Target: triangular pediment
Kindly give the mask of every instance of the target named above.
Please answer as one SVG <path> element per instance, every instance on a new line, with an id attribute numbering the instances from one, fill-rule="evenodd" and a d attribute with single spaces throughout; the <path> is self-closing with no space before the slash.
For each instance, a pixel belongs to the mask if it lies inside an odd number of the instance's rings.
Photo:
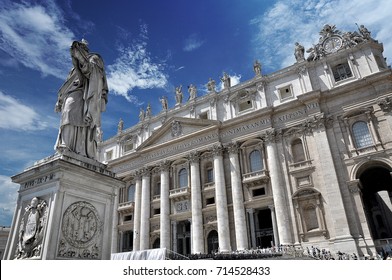
<path id="1" fill-rule="evenodd" d="M 202 119 L 198 119 L 178 117 L 174 117 L 168 119 L 163 125 L 153 132 L 149 138 L 140 145 L 137 149 L 138 151 L 152 147 L 160 146 L 166 143 L 176 141 L 180 141 L 186 139 L 190 137 L 194 137 L 205 132 L 218 128 L 221 122 L 214 120 Z"/>

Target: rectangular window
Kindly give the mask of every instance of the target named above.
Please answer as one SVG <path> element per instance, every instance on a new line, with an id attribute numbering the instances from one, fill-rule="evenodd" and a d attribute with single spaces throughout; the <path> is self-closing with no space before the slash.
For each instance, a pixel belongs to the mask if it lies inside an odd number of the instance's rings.
<path id="1" fill-rule="evenodd" d="M 203 112 L 199 114 L 199 119 L 208 119 L 208 112 Z"/>
<path id="2" fill-rule="evenodd" d="M 265 188 L 260 188 L 252 190 L 252 193 L 253 197 L 257 196 L 261 196 L 266 194 L 265 192 Z"/>
<path id="3" fill-rule="evenodd" d="M 333 76 L 335 80 L 335 82 L 341 81 L 349 78 L 353 76 L 349 65 L 348 62 L 347 62 L 336 65 L 332 68 Z"/>
<path id="4" fill-rule="evenodd" d="M 279 89 L 280 99 L 281 100 L 289 99 L 289 98 L 293 97 L 293 93 L 291 87 L 291 85 L 284 87 Z"/>
<path id="5" fill-rule="evenodd" d="M 108 161 L 112 159 L 113 157 L 113 150 L 109 150 L 111 151 L 107 151 L 105 154 L 106 161 Z"/>
<path id="6" fill-rule="evenodd" d="M 206 205 L 210 205 L 215 204 L 215 198 L 213 197 L 209 198 L 207 198 L 206 201 Z"/>
<path id="7" fill-rule="evenodd" d="M 214 182 L 213 169 L 207 169 L 207 183 L 209 183 Z"/>
<path id="8" fill-rule="evenodd" d="M 129 221 L 131 221 L 133 217 L 132 213 L 131 215 L 128 215 L 124 216 L 124 222 Z"/>
<path id="9" fill-rule="evenodd" d="M 239 110 L 239 112 L 241 112 L 252 108 L 253 106 L 252 101 L 248 99 L 248 100 L 243 101 L 239 102 L 238 106 Z"/>
<path id="10" fill-rule="evenodd" d="M 133 143 L 131 143 L 127 142 L 124 146 L 124 153 L 125 153 L 129 151 L 133 150 Z"/>

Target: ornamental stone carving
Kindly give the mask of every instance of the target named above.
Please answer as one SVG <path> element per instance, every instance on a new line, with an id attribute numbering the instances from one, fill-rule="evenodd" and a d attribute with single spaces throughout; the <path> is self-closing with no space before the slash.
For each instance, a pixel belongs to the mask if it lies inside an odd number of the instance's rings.
<path id="1" fill-rule="evenodd" d="M 215 156 L 222 156 L 223 152 L 223 148 L 220 144 L 218 145 L 217 143 L 215 146 L 214 144 L 211 150 L 212 154 Z"/>
<path id="2" fill-rule="evenodd" d="M 391 112 L 392 108 L 392 98 L 388 97 L 381 99 L 378 101 L 378 104 L 383 111 L 386 112 Z"/>
<path id="3" fill-rule="evenodd" d="M 41 253 L 44 234 L 45 229 L 47 221 L 47 205 L 45 201 L 38 198 L 34 197 L 29 205 L 25 209 L 21 222 L 19 230 L 19 239 L 15 254 L 15 259 L 26 259 L 35 257 L 39 257 Z"/>
<path id="4" fill-rule="evenodd" d="M 177 137 L 181 135 L 182 133 L 182 127 L 180 122 L 178 121 L 173 121 L 172 124 L 172 129 L 171 134 L 173 137 Z"/>
<path id="5" fill-rule="evenodd" d="M 167 160 L 165 160 L 159 163 L 159 170 L 162 172 L 171 170 L 170 169 L 170 162 Z"/>
<path id="6" fill-rule="evenodd" d="M 238 143 L 230 143 L 226 145 L 226 148 L 230 155 L 231 154 L 238 154 L 239 150 L 239 146 Z"/>
<path id="7" fill-rule="evenodd" d="M 276 131 L 275 129 L 271 129 L 266 131 L 265 132 L 262 137 L 262 138 L 266 143 L 270 143 L 277 142 L 281 139 L 282 133 L 282 131 Z"/>
<path id="8" fill-rule="evenodd" d="M 198 163 L 200 159 L 200 153 L 196 151 L 191 151 L 189 155 L 188 156 L 189 161 L 192 163 Z"/>
<path id="9" fill-rule="evenodd" d="M 72 204 L 67 208 L 63 215 L 62 226 L 61 225 L 62 236 L 58 250 L 58 256 L 60 257 L 84 259 L 100 259 L 101 249 L 99 245 L 101 238 L 103 228 L 103 224 L 95 207 L 91 204 L 85 201 L 80 201 Z"/>

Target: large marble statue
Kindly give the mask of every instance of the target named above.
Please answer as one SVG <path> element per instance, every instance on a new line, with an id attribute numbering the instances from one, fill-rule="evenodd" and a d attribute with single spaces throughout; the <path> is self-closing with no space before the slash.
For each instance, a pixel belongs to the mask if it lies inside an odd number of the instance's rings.
<path id="1" fill-rule="evenodd" d="M 55 146 L 56 151 L 60 153 L 67 150 L 89 158 L 97 159 L 97 145 L 101 123 L 101 112 L 105 111 L 106 107 L 108 89 L 103 60 L 99 54 L 89 52 L 87 40 L 73 42 L 70 50 L 73 66 L 65 82 L 58 91 L 58 99 L 55 108 L 55 112 L 61 112 L 61 119 L 58 137 Z"/>

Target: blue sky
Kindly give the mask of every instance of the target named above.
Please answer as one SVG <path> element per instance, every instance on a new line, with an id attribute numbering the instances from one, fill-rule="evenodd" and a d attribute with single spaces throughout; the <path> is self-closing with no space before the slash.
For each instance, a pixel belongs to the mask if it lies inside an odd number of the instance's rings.
<path id="1" fill-rule="evenodd" d="M 390 65 L 392 54 L 392 0 L 286 0 L 274 1 L 252 0 L 200 0 L 196 1 L 180 0 L 155 1 L 151 0 L 118 0 L 106 1 L 68 0 L 16 1 L 0 0 L 0 225 L 11 225 L 17 194 L 18 186 L 12 183 L 10 178 L 35 162 L 54 153 L 53 147 L 57 136 L 59 117 L 54 110 L 58 90 L 71 67 L 69 48 L 72 41 L 84 38 L 89 42 L 90 50 L 101 54 L 105 62 L 109 88 L 109 101 L 106 112 L 102 115 L 104 140 L 116 135 L 118 120 L 123 118 L 125 129 L 137 123 L 139 109 L 151 103 L 153 115 L 161 110 L 159 96 L 168 96 L 169 108 L 174 107 L 174 88 L 182 84 L 185 89 L 190 83 L 197 86 L 199 96 L 205 93 L 205 85 L 210 77 L 219 82 L 223 72 L 228 73 L 236 83 L 253 78 L 252 64 L 256 58 L 263 64 L 263 74 L 268 74 L 294 63 L 294 44 L 298 41 L 307 48 L 318 42 L 319 32 L 325 23 L 333 24 L 341 31 L 356 31 L 356 23 L 365 25 L 372 33 L 372 37 L 384 43 L 384 53 Z"/>

